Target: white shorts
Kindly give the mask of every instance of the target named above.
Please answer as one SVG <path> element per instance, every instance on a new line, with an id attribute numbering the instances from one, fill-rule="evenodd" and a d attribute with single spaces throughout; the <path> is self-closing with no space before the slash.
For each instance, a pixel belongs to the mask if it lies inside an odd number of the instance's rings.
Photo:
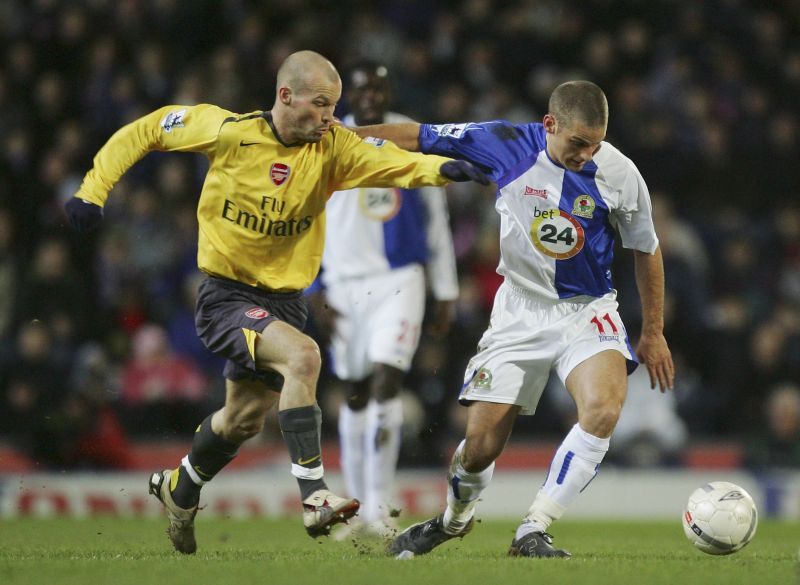
<path id="1" fill-rule="evenodd" d="M 336 322 L 331 342 L 331 349 L 334 372 L 339 379 L 357 381 L 362 380 L 371 374 L 375 363 L 386 364 L 404 371 L 408 371 L 418 345 L 425 307 L 425 276 L 423 267 L 416 263 L 373 277 L 355 278 L 329 285 L 326 292 L 328 303 L 342 315 Z"/>
<path id="2" fill-rule="evenodd" d="M 459 399 L 463 402 L 478 401 L 520 405 L 522 415 L 533 415 L 552 370 L 556 373 L 564 384 L 573 368 L 591 356 L 609 349 L 617 350 L 629 360 L 629 373 L 634 370 L 636 362 L 623 323 L 617 311 L 616 293 L 612 292 L 603 297 L 594 299 L 587 298 L 583 302 L 553 301 L 532 296 L 527 291 L 503 282 L 495 298 L 490 325 L 479 342 L 478 353 L 469 362 Z"/>

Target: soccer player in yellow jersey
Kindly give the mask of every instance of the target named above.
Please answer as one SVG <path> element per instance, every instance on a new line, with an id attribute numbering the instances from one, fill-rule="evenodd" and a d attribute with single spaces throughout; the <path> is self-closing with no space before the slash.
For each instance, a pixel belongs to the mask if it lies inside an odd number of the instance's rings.
<path id="1" fill-rule="evenodd" d="M 328 490 L 323 478 L 320 442 L 321 411 L 316 403 L 316 386 L 321 365 L 318 345 L 302 332 L 308 312 L 300 295 L 319 271 L 325 232 L 325 204 L 332 192 L 361 186 L 406 188 L 471 180 L 487 183 L 489 179 L 469 163 L 407 152 L 384 140 L 362 139 L 334 122 L 334 109 L 341 94 L 341 80 L 334 66 L 324 57 L 309 50 L 291 54 L 278 70 L 275 102 L 271 110 L 239 115 L 211 105 L 166 106 L 123 127 L 100 149 L 76 196 L 66 204 L 67 217 L 76 229 L 84 231 L 98 227 L 108 193 L 126 170 L 147 153 L 154 150 L 203 152 L 211 162 L 198 204 L 199 236 L 198 266 L 207 276 L 200 288 L 195 320 L 198 334 L 209 349 L 225 357 L 226 398 L 224 407 L 206 418 L 197 428 L 191 450 L 175 469 L 152 473 L 148 489 L 164 504 L 169 520 L 168 535 L 178 552 L 195 553 L 194 523 L 201 487 L 235 457 L 239 445 L 261 431 L 267 411 L 278 401 L 280 427 L 291 457 L 291 471 L 300 485 L 305 529 L 313 537 L 329 534 L 331 526 L 357 514 L 359 500 L 338 497 Z"/>

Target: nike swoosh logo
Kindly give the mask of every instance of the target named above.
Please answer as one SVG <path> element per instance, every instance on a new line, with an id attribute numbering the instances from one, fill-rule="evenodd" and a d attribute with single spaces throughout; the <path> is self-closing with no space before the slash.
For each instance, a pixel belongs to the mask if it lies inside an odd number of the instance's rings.
<path id="1" fill-rule="evenodd" d="M 244 146 L 242 147 L 254 145 L 260 144 L 262 143 L 256 142 L 248 142 L 240 141 L 240 146 Z"/>
<path id="2" fill-rule="evenodd" d="M 299 459 L 297 463 L 300 465 L 305 465 L 314 461 L 320 458 L 319 454 L 306 460 L 302 459 Z"/>

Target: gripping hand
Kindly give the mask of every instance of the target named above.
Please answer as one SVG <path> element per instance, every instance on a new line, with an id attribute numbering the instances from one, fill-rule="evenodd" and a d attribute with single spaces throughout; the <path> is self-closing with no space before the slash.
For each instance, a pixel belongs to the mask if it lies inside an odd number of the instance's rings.
<path id="1" fill-rule="evenodd" d="M 73 196 L 65 205 L 66 214 L 70 224 L 73 228 L 80 232 L 86 232 L 91 231 L 97 228 L 101 222 L 103 217 L 103 212 L 101 207 L 95 204 Z"/>
<path id="2" fill-rule="evenodd" d="M 443 164 L 440 168 L 440 174 L 454 182 L 474 181 L 483 185 L 487 185 L 491 182 L 490 178 L 479 169 L 467 161 L 459 160 L 452 160 Z"/>

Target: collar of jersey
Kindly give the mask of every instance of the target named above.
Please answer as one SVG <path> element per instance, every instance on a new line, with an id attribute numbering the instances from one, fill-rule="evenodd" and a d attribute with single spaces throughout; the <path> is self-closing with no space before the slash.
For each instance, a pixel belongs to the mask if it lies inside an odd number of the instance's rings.
<path id="1" fill-rule="evenodd" d="M 271 111 L 264 111 L 261 116 L 266 120 L 276 139 L 282 146 L 289 148 L 302 146 L 302 143 L 298 143 L 288 144 L 282 139 L 277 130 L 274 124 Z"/>

